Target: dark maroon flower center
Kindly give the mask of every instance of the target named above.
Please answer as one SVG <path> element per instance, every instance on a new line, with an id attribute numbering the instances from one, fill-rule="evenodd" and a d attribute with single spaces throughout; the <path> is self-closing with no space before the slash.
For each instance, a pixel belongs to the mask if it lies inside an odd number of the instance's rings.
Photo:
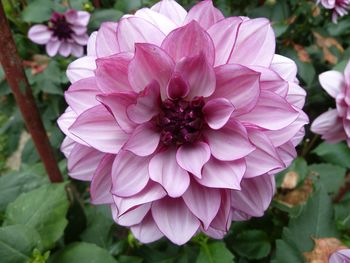
<path id="1" fill-rule="evenodd" d="M 73 32 L 71 28 L 72 25 L 67 21 L 64 15 L 57 13 L 55 13 L 49 22 L 49 29 L 53 31 L 53 36 L 55 36 L 60 40 L 65 40 L 71 38 L 71 36 Z"/>
<path id="2" fill-rule="evenodd" d="M 173 99 L 167 99 L 162 102 L 161 107 L 161 111 L 158 117 L 157 123 L 160 130 L 162 143 L 166 145 L 179 145 L 187 143 L 192 143 L 196 141 L 200 138 L 201 134 L 201 130 L 204 124 L 204 120 L 203 116 L 202 109 L 204 105 L 204 101 L 203 97 L 195 97 L 192 101 L 188 101 L 181 99 L 171 100 Z"/>

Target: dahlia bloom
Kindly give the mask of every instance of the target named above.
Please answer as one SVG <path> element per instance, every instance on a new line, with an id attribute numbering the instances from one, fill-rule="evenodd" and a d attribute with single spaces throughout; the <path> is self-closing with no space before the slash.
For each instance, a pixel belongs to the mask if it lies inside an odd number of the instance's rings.
<path id="1" fill-rule="evenodd" d="M 71 63 L 66 72 L 72 84 L 64 96 L 69 106 L 57 122 L 66 136 L 61 148 L 68 160 L 69 175 L 75 179 L 91 181 L 91 201 L 95 204 L 110 204 L 114 219 L 118 224 L 129 227 L 136 238 L 145 243 L 154 241 L 164 236 L 177 244 L 184 244 L 194 235 L 201 231 L 214 238 L 222 238 L 228 230 L 232 220 L 242 220 L 262 216 L 269 205 L 275 190 L 274 174 L 289 165 L 296 156 L 295 147 L 303 137 L 308 118 L 301 109 L 305 102 L 305 91 L 299 86 L 296 77 L 297 69 L 295 63 L 289 59 L 275 54 L 275 37 L 268 19 L 251 19 L 244 17 L 226 17 L 207 0 L 197 4 L 188 12 L 173 0 L 163 0 L 152 7 L 139 10 L 133 15 L 126 15 L 117 23 L 103 23 L 98 31 L 90 36 L 87 55 Z"/>
<path id="2" fill-rule="evenodd" d="M 335 99 L 336 103 L 336 109 L 332 109 L 322 114 L 313 121 L 311 129 L 314 133 L 322 135 L 322 138 L 330 143 L 335 143 L 346 140 L 350 147 L 350 63 L 349 61 L 343 74 L 337 71 L 332 70 L 320 74 L 319 80 L 322 87 L 329 95 Z"/>
<path id="3" fill-rule="evenodd" d="M 343 17 L 341 16 L 347 15 L 350 7 L 350 0 L 318 0 L 317 3 L 317 4 L 321 3 L 324 8 L 332 10 L 332 19 L 333 23 L 337 23 L 338 16 L 339 17 Z"/>
<path id="4" fill-rule="evenodd" d="M 88 43 L 87 27 L 90 17 L 90 13 L 83 11 L 78 11 L 71 9 L 63 13 L 54 12 L 51 17 L 47 25 L 33 25 L 28 32 L 28 38 L 35 43 L 43 45 L 46 45 L 46 51 L 49 56 L 53 57 L 58 53 L 63 56 L 66 57 L 71 54 L 77 57 L 83 56 L 84 50 L 84 46 Z"/>
<path id="5" fill-rule="evenodd" d="M 329 263 L 350 263 L 350 249 L 345 249 L 334 252 L 329 259 Z"/>

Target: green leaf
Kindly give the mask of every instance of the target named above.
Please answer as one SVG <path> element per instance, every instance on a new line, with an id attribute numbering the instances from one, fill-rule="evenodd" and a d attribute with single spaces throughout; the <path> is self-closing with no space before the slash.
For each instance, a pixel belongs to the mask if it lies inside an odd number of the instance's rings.
<path id="1" fill-rule="evenodd" d="M 297 249 L 289 244 L 282 240 L 277 240 L 276 243 L 276 252 L 275 257 L 272 263 L 282 263 L 280 262 L 287 263 L 305 263 L 304 259 Z"/>
<path id="2" fill-rule="evenodd" d="M 101 262 L 106 263 L 117 263 L 117 261 L 109 254 L 107 250 L 102 249 L 94 244 L 91 244 L 82 242 L 78 242 L 69 245 L 62 250 L 57 252 L 49 259 L 49 263 L 97 263 Z"/>
<path id="3" fill-rule="evenodd" d="M 335 165 L 329 164 L 315 164 L 309 166 L 309 171 L 313 174 L 311 175 L 316 175 L 318 180 L 314 180 L 316 184 L 320 184 L 328 193 L 332 193 L 333 194 L 338 192 L 339 190 L 344 184 L 346 169 Z"/>
<path id="4" fill-rule="evenodd" d="M 8 225 L 21 224 L 32 227 L 38 231 L 42 239 L 44 248 L 51 248 L 53 245 L 62 235 L 67 223 L 65 216 L 68 208 L 68 202 L 65 190 L 65 184 L 53 184 L 49 185 L 46 185 L 27 193 L 22 194 L 12 203 L 7 206 L 4 225 Z"/>
<path id="5" fill-rule="evenodd" d="M 143 261 L 143 259 L 139 257 L 131 256 L 127 256 L 123 255 L 119 257 L 118 260 L 119 263 L 142 263 Z"/>
<path id="6" fill-rule="evenodd" d="M 114 9 L 98 9 L 92 14 L 89 26 L 93 29 L 95 29 L 99 28 L 102 22 L 109 21 L 118 21 L 123 14 L 123 13 L 118 10 Z"/>
<path id="7" fill-rule="evenodd" d="M 241 256 L 250 259 L 261 259 L 265 257 L 270 253 L 271 249 L 271 245 L 269 241 L 269 238 L 265 232 L 260 230 L 247 230 L 238 234 L 234 239 L 232 246 L 233 250 Z"/>
<path id="8" fill-rule="evenodd" d="M 0 258 L 2 263 L 27 263 L 30 259 L 32 252 L 34 248 L 41 248 L 41 241 L 40 236 L 37 231 L 29 227 L 22 225 L 14 225 L 10 226 L 0 227 Z"/>
<path id="9" fill-rule="evenodd" d="M 212 243 L 205 243 L 201 245 L 201 247 L 200 252 L 196 261 L 198 263 L 230 263 L 234 262 L 234 255 L 227 248 L 224 242 L 216 242 Z"/>
<path id="10" fill-rule="evenodd" d="M 298 183 L 303 182 L 306 177 L 308 173 L 308 170 L 307 163 L 302 157 L 298 157 L 298 158 L 294 160 L 292 164 L 286 169 L 276 175 L 276 182 L 277 186 L 281 186 L 282 183 L 285 176 L 288 172 L 293 171 L 297 173 L 298 175 Z"/>
<path id="11" fill-rule="evenodd" d="M 41 23 L 42 22 L 47 21 L 51 18 L 52 10 L 53 6 L 51 1 L 43 0 L 35 0 L 28 4 L 27 6 L 22 13 L 22 17 L 25 22 Z"/>
<path id="12" fill-rule="evenodd" d="M 330 144 L 323 142 L 317 148 L 313 150 L 313 152 L 326 162 L 341 166 L 346 168 L 350 168 L 350 150 L 345 143 L 331 144 Z"/>
<path id="13" fill-rule="evenodd" d="M 88 221 L 87 226 L 85 230 L 81 235 L 81 240 L 88 242 L 93 243 L 103 248 L 108 248 L 112 242 L 110 233 L 111 227 L 114 223 L 112 219 L 110 214 L 110 210 L 109 206 L 90 206 L 86 208 L 86 213 Z"/>

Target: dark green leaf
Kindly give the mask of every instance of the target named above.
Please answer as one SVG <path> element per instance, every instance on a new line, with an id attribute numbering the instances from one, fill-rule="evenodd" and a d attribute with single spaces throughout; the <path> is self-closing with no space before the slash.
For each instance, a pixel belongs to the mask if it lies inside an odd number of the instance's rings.
<path id="1" fill-rule="evenodd" d="M 109 21 L 118 21 L 123 14 L 123 13 L 118 10 L 114 9 L 98 9 L 92 14 L 91 21 L 89 25 L 91 28 L 95 29 L 99 28 L 102 22 Z"/>
<path id="2" fill-rule="evenodd" d="M 46 21 L 51 17 L 52 11 L 53 6 L 51 1 L 43 0 L 35 0 L 28 4 L 28 5 L 24 10 L 22 14 L 22 19 L 26 22 L 40 23 Z"/>
<path id="3" fill-rule="evenodd" d="M 330 144 L 323 142 L 316 148 L 313 152 L 326 162 L 332 163 L 343 167 L 350 168 L 350 149 L 345 143 L 331 144 Z"/>
<path id="4" fill-rule="evenodd" d="M 305 263 L 304 259 L 298 250 L 294 247 L 282 240 L 277 240 L 276 243 L 276 250 L 275 259 L 271 262 L 274 263 Z"/>
<path id="5" fill-rule="evenodd" d="M 212 243 L 206 243 L 201 245 L 201 247 L 200 252 L 196 261 L 198 263 L 230 263 L 234 262 L 234 255 L 227 248 L 224 242 L 216 242 Z"/>

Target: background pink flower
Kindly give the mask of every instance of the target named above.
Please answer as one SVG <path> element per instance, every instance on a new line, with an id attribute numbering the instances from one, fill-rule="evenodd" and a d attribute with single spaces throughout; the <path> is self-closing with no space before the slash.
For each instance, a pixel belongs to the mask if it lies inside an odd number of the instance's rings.
<path id="1" fill-rule="evenodd" d="M 124 16 L 118 23 L 108 22 L 90 36 L 87 55 L 70 64 L 67 73 L 72 85 L 64 95 L 69 106 L 58 122 L 61 129 L 67 136 L 62 145 L 62 151 L 68 159 L 68 166 L 70 177 L 91 182 L 91 201 L 95 204 L 110 204 L 114 219 L 118 224 L 129 227 L 135 236 L 142 242 L 151 242 L 165 236 L 177 244 L 184 244 L 194 235 L 201 231 L 214 238 L 222 238 L 228 230 L 232 220 L 245 220 L 253 216 L 262 216 L 269 205 L 275 190 L 274 174 L 288 166 L 296 156 L 295 146 L 301 141 L 308 118 L 301 109 L 305 102 L 305 91 L 299 86 L 296 78 L 297 68 L 292 60 L 275 54 L 275 37 L 269 21 L 265 19 L 251 19 L 244 17 L 225 17 L 210 1 L 203 1 L 194 6 L 188 13 L 173 0 L 163 0 L 152 7 L 139 10 L 133 15 Z"/>
<path id="2" fill-rule="evenodd" d="M 337 22 L 338 17 L 343 17 L 341 16 L 347 15 L 350 7 L 350 0 L 318 0 L 317 3 L 317 4 L 321 3 L 326 9 L 328 9 L 332 10 L 332 20 L 334 23 L 338 23 Z"/>
<path id="3" fill-rule="evenodd" d="M 329 259 L 329 263 L 346 263 L 350 262 L 350 249 L 344 249 L 335 252 L 331 255 Z"/>
<path id="4" fill-rule="evenodd" d="M 83 11 L 78 11 L 71 9 L 62 14 L 55 12 L 52 15 L 47 25 L 35 25 L 31 27 L 28 33 L 29 39 L 38 44 L 46 45 L 46 51 L 49 56 L 54 56 L 58 53 L 63 56 L 66 57 L 72 54 L 77 57 L 81 57 L 84 52 L 84 47 L 87 43 L 88 39 L 88 35 L 86 34 L 88 22 L 90 18 L 90 13 Z"/>
<path id="5" fill-rule="evenodd" d="M 336 109 L 332 109 L 324 113 L 314 120 L 310 129 L 315 133 L 322 135 L 322 139 L 323 139 L 331 143 L 336 143 L 345 139 L 350 147 L 350 61 L 347 65 L 343 74 L 335 70 L 324 72 L 319 76 L 319 80 L 323 89 L 332 97 L 336 100 Z"/>

